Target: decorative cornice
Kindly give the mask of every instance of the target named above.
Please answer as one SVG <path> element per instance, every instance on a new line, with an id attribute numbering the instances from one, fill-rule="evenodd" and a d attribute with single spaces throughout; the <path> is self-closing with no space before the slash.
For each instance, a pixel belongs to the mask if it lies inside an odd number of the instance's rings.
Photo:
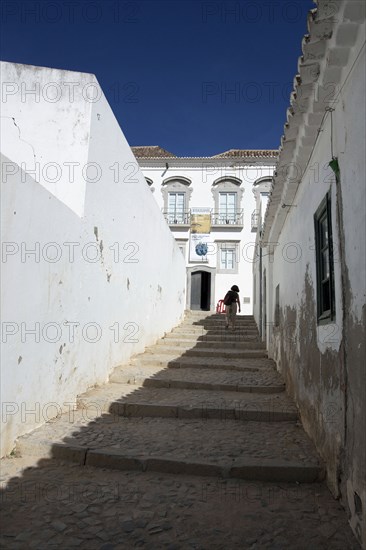
<path id="1" fill-rule="evenodd" d="M 172 176 L 163 180 L 162 183 L 163 186 L 169 185 L 173 183 L 180 183 L 186 186 L 190 186 L 192 182 L 190 179 L 184 176 Z"/>
<path id="2" fill-rule="evenodd" d="M 242 167 L 259 167 L 257 166 L 274 167 L 276 164 L 276 158 L 270 157 L 243 157 L 239 158 L 225 157 L 176 157 L 172 158 L 136 158 L 138 165 L 142 168 L 158 168 L 165 169 L 167 163 L 169 168 L 198 168 L 221 167 L 233 169 L 239 169 Z"/>
<path id="3" fill-rule="evenodd" d="M 213 181 L 212 186 L 216 186 L 227 182 L 231 183 L 237 186 L 239 186 L 242 184 L 242 180 L 234 176 L 226 175 L 228 176 L 222 176 Z"/>

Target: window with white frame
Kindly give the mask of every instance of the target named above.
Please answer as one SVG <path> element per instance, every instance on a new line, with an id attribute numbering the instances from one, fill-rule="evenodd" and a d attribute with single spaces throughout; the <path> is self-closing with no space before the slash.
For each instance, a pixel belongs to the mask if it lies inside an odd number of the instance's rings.
<path id="1" fill-rule="evenodd" d="M 163 212 L 167 222 L 171 225 L 189 225 L 189 203 L 192 190 L 190 187 L 191 181 L 183 176 L 173 177 L 169 178 L 163 182 L 161 190 L 164 202 Z"/>
<path id="2" fill-rule="evenodd" d="M 220 269 L 225 270 L 232 270 L 234 269 L 235 261 L 235 249 L 234 247 L 232 248 L 222 248 L 220 252 Z"/>
<path id="3" fill-rule="evenodd" d="M 236 218 L 237 198 L 237 192 L 219 192 L 219 222 L 225 224 L 230 224 L 235 223 Z"/>
<path id="4" fill-rule="evenodd" d="M 169 192 L 168 197 L 168 222 L 172 224 L 185 223 L 184 217 L 185 213 L 185 193 L 177 192 Z"/>
<path id="5" fill-rule="evenodd" d="M 212 187 L 212 193 L 214 201 L 214 210 L 212 214 L 212 224 L 222 226 L 227 225 L 235 227 L 243 225 L 243 212 L 241 206 L 244 190 L 241 186 L 242 182 L 239 178 L 228 176 L 222 176 L 213 182 Z"/>
<path id="6" fill-rule="evenodd" d="M 235 242 L 219 242 L 217 249 L 217 272 L 220 273 L 233 273 L 233 274 L 238 272 L 238 248 L 239 244 Z"/>

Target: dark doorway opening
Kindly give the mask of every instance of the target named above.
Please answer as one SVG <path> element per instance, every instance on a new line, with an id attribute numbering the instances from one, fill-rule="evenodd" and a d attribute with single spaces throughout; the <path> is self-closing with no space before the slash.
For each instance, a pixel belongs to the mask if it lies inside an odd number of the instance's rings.
<path id="1" fill-rule="evenodd" d="M 203 271 L 199 271 L 191 273 L 191 310 L 201 310 L 208 311 L 210 310 L 211 288 L 211 273 Z"/>

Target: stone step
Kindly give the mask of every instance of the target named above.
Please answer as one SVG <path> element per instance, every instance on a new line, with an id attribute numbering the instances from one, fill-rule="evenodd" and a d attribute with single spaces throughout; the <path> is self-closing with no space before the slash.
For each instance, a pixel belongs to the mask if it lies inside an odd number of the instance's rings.
<path id="1" fill-rule="evenodd" d="M 209 311 L 195 310 L 186 310 L 185 313 L 184 317 L 206 317 L 212 315 L 216 315 L 216 311 L 215 313 Z"/>
<path id="2" fill-rule="evenodd" d="M 187 321 L 191 321 L 199 323 L 201 322 L 210 323 L 214 323 L 219 322 L 225 319 L 226 319 L 226 315 L 223 313 L 219 314 L 221 315 L 210 315 L 196 318 L 192 317 L 185 317 L 183 321 L 183 322 Z M 251 323 L 256 324 L 254 317 L 243 315 L 237 313 L 236 316 L 236 320 L 241 323 Z"/>
<path id="3" fill-rule="evenodd" d="M 172 332 L 188 333 L 201 334 L 211 334 L 215 335 L 222 334 L 233 334 L 238 333 L 243 336 L 246 335 L 255 335 L 259 336 L 259 333 L 257 329 L 252 327 L 243 327 L 236 325 L 235 329 L 230 328 L 226 328 L 226 324 L 222 324 L 212 327 L 205 325 L 186 325 L 188 326 L 181 325 L 175 328 Z"/>
<path id="4" fill-rule="evenodd" d="M 179 367 L 190 366 L 195 367 L 218 368 L 226 370 L 247 369 L 247 359 L 267 359 L 267 352 L 264 350 L 245 350 L 240 353 L 240 357 L 233 352 L 231 355 L 227 352 L 219 355 L 214 353 L 210 354 L 204 353 L 200 354 L 198 349 L 196 353 L 183 353 L 180 348 L 176 353 L 170 352 L 163 353 L 164 347 L 160 347 L 155 353 L 144 353 L 136 356 L 131 360 L 131 364 L 138 365 L 147 364 L 156 366 L 160 366 L 164 368 L 170 366 Z"/>
<path id="5" fill-rule="evenodd" d="M 200 321 L 184 321 L 178 326 L 185 327 L 207 327 L 211 329 L 223 327 L 226 325 L 226 318 L 215 321 L 208 321 L 204 320 Z M 236 321 L 236 326 L 241 328 L 245 328 L 254 330 L 258 330 L 258 326 L 254 323 L 250 323 L 247 321 Z"/>
<path id="6" fill-rule="evenodd" d="M 281 377 L 274 369 L 264 369 L 260 372 L 241 372 L 220 370 L 200 369 L 176 369 L 172 368 L 166 369 L 162 369 L 144 366 L 138 369 L 134 367 L 120 367 L 114 370 L 110 378 L 110 382 L 125 384 L 143 385 L 145 387 L 158 387 L 188 389 L 197 389 L 221 391 L 233 391 L 263 393 L 276 393 L 284 391 L 285 386 Z"/>
<path id="7" fill-rule="evenodd" d="M 162 340 L 170 339 L 189 340 L 199 342 L 217 342 L 226 345 L 230 343 L 234 343 L 259 342 L 259 337 L 255 334 L 245 335 L 230 331 L 223 332 L 217 335 L 215 335 L 208 333 L 204 334 L 200 333 L 195 333 L 177 332 L 173 331 L 173 332 L 165 334 Z"/>
<path id="8" fill-rule="evenodd" d="M 166 354 L 173 357 L 189 356 L 190 357 L 204 357 L 209 358 L 213 357 L 222 358 L 236 358 L 267 357 L 267 352 L 264 348 L 258 350 L 258 346 L 246 349 L 233 349 L 210 347 L 211 348 L 203 347 L 183 348 L 180 346 L 167 345 L 156 345 L 145 349 L 145 354 L 157 355 Z"/>
<path id="9" fill-rule="evenodd" d="M 183 320 L 183 322 L 188 321 L 194 321 L 192 322 L 201 321 L 208 321 L 212 322 L 219 321 L 226 318 L 225 312 L 221 314 L 201 315 L 186 315 Z M 242 322 L 255 323 L 257 323 L 256 322 L 253 316 L 248 316 L 237 313 L 236 318 Z"/>
<path id="10" fill-rule="evenodd" d="M 186 314 L 184 318 L 184 320 L 190 319 L 205 320 L 219 320 L 226 317 L 224 313 L 217 314 L 219 313 L 202 312 L 202 314 Z M 245 315 L 237 313 L 237 319 L 239 319 L 243 321 L 246 321 L 255 323 L 255 320 L 253 315 Z"/>
<path id="11" fill-rule="evenodd" d="M 240 338 L 244 338 L 247 336 L 259 336 L 258 331 L 253 329 L 243 329 L 237 326 L 235 330 L 231 329 L 226 329 L 224 324 L 222 326 L 213 330 L 207 330 L 203 327 L 186 327 L 180 326 L 175 328 L 170 334 L 174 334 L 201 335 L 210 335 L 222 337 L 233 336 Z"/>
<path id="12" fill-rule="evenodd" d="M 159 355 L 155 354 L 142 354 L 136 356 L 132 359 L 130 364 L 139 367 L 146 365 L 162 368 L 207 368 L 213 370 L 217 369 L 224 370 L 233 370 L 242 372 L 249 371 L 255 372 L 264 368 L 270 368 L 275 365 L 274 361 L 265 357 L 259 357 L 253 356 L 244 360 L 235 358 L 225 359 L 214 357 L 211 358 L 176 355 L 172 356 L 163 354 Z"/>
<path id="13" fill-rule="evenodd" d="M 88 418 L 83 410 L 76 410 L 72 418 L 67 414 L 20 438 L 17 443 L 17 451 L 22 455 L 61 459 L 88 466 L 121 470 L 155 471 L 165 473 L 186 474 L 269 481 L 315 482 L 324 479 L 325 469 L 312 444 L 303 431 L 296 423 L 284 422 L 269 424 L 249 421 L 244 423 L 232 421 L 218 422 L 214 420 L 201 420 L 158 418 L 126 418 L 105 414 Z"/>
<path id="14" fill-rule="evenodd" d="M 255 341 L 251 341 L 241 342 L 237 340 L 233 340 L 232 342 L 216 340 L 212 341 L 196 339 L 180 338 L 168 338 L 164 337 L 155 344 L 158 346 L 167 346 L 180 347 L 188 349 L 197 348 L 203 348 L 209 345 L 213 348 L 224 348 L 225 350 L 230 349 L 234 350 L 235 349 L 265 349 L 265 346 L 263 342 Z"/>
<path id="15" fill-rule="evenodd" d="M 227 329 L 225 324 L 218 324 L 220 325 L 212 326 L 205 325 L 199 326 L 200 325 L 183 326 L 181 325 L 173 330 L 180 332 L 188 332 L 186 333 L 194 332 L 204 334 L 215 334 L 213 335 L 222 334 L 229 334 L 238 333 L 243 336 L 246 335 L 255 335 L 259 336 L 259 333 L 257 329 L 252 327 L 244 327 L 237 325 L 234 329 L 230 327 Z"/>
<path id="16" fill-rule="evenodd" d="M 222 325 L 226 323 L 226 316 L 224 315 L 219 319 L 199 319 L 195 320 L 191 319 L 187 319 L 182 322 L 183 325 L 187 324 L 188 325 L 199 326 L 203 325 L 214 326 L 218 326 Z M 241 319 L 240 317 L 236 317 L 235 320 L 236 324 L 245 327 L 257 328 L 257 324 L 253 321 L 249 321 L 245 319 Z"/>
<path id="17" fill-rule="evenodd" d="M 240 384 L 225 384 L 202 382 L 194 382 L 190 380 L 177 380 L 165 379 L 161 377 L 155 377 L 153 378 L 147 378 L 143 383 L 143 387 L 169 388 L 178 389 L 193 389 L 209 391 L 227 391 L 253 393 L 267 393 L 265 394 L 273 393 L 273 394 L 281 392 L 285 390 L 285 385 L 273 386 L 247 386 Z"/>
<path id="18" fill-rule="evenodd" d="M 138 387 L 131 392 L 131 386 L 127 385 L 111 383 L 107 387 L 94 389 L 78 397 L 77 401 L 78 407 L 88 409 L 95 407 L 104 412 L 127 417 L 150 417 L 212 419 L 224 420 L 229 419 L 241 421 L 250 420 L 258 422 L 269 422 L 296 421 L 299 415 L 294 404 L 284 392 L 276 394 L 250 393 L 226 391 L 209 391 L 199 390 Z"/>

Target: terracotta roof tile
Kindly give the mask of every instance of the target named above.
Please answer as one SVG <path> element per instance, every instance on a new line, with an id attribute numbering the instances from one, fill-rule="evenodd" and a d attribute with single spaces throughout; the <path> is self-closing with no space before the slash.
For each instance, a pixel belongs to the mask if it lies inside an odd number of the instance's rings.
<path id="1" fill-rule="evenodd" d="M 135 156 L 138 158 L 176 158 L 176 156 L 168 151 L 164 149 L 159 146 L 135 146 L 131 148 Z"/>
<path id="2" fill-rule="evenodd" d="M 277 158 L 278 154 L 278 150 L 250 150 L 236 149 L 232 149 L 227 151 L 213 156 L 212 158 L 218 158 L 241 157 L 262 157 Z"/>
<path id="3" fill-rule="evenodd" d="M 136 158 L 147 158 L 151 159 L 158 158 L 172 158 L 181 159 L 208 158 L 206 159 L 229 158 L 270 158 L 277 159 L 278 154 L 278 150 L 252 150 L 232 149 L 210 157 L 189 157 L 177 156 L 164 149 L 159 146 L 133 146 L 131 148 Z"/>

